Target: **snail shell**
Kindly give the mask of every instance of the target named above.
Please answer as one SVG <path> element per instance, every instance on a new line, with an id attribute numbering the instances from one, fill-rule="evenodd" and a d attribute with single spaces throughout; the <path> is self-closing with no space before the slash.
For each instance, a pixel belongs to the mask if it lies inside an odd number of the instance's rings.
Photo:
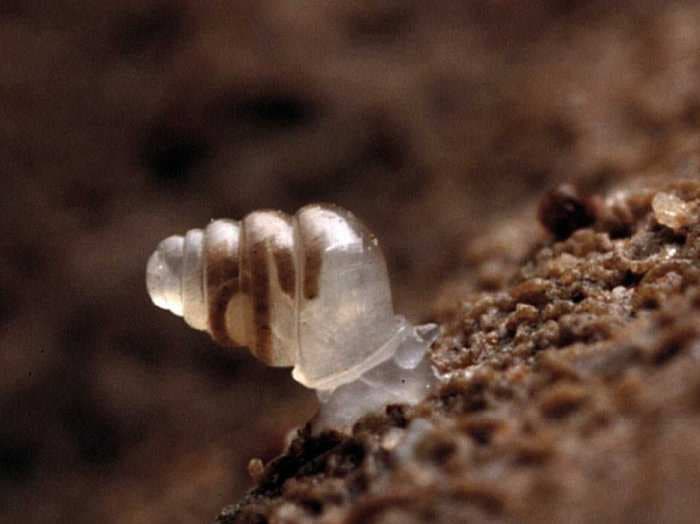
<path id="1" fill-rule="evenodd" d="M 255 211 L 239 221 L 215 219 L 204 230 L 192 229 L 183 236 L 172 236 L 162 241 L 149 260 L 147 268 L 147 287 L 153 303 L 182 317 L 191 327 L 209 332 L 214 340 L 224 346 L 246 346 L 259 359 L 271 366 L 294 366 L 293 377 L 306 386 L 318 389 L 331 389 L 355 379 L 393 354 L 397 346 L 396 335 L 405 322 L 394 314 L 385 260 L 375 237 L 349 212 L 336 206 L 313 204 L 299 210 L 293 217 L 278 211 Z"/>

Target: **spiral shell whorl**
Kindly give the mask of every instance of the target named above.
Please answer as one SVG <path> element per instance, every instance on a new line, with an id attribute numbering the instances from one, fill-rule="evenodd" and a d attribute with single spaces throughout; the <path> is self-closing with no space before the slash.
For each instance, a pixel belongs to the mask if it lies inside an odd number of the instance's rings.
<path id="1" fill-rule="evenodd" d="M 147 263 L 147 288 L 153 302 L 159 307 L 169 310 L 178 316 L 184 317 L 185 321 L 192 327 L 199 330 L 207 330 L 207 311 L 204 287 L 203 248 L 204 235 L 200 229 L 192 229 L 184 236 L 171 236 L 161 242 Z"/>
<path id="2" fill-rule="evenodd" d="M 240 224 L 234 220 L 221 219 L 210 222 L 205 231 L 205 296 L 208 309 L 208 329 L 212 337 L 220 344 L 224 346 L 241 346 L 247 343 L 246 332 L 242 329 L 234 330 L 240 325 L 244 326 L 246 322 L 239 322 L 230 328 L 226 321 L 227 311 L 230 307 L 232 299 L 240 290 L 239 276 L 240 272 L 239 248 L 240 244 Z"/>
<path id="3" fill-rule="evenodd" d="M 160 242 L 158 246 L 149 259 L 147 265 L 147 275 L 146 282 L 149 295 L 156 306 L 170 311 L 177 316 L 183 316 L 181 281 L 184 237 L 175 235 Z"/>

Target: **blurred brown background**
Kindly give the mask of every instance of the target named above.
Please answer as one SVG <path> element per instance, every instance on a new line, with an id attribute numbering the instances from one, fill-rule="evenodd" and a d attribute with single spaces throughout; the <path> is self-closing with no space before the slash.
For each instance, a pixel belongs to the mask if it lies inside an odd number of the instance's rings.
<path id="1" fill-rule="evenodd" d="M 170 314 L 152 307 L 144 290 L 144 262 L 160 238 L 205 224 L 212 217 L 239 217 L 255 208 L 280 208 L 289 212 L 310 201 L 331 201 L 350 208 L 374 230 L 385 248 L 396 289 L 397 309 L 416 319 L 430 318 L 434 297 L 470 286 L 488 286 L 488 274 L 479 280 L 470 275 L 466 246 L 491 225 L 533 205 L 543 190 L 562 180 L 576 180 L 588 191 L 600 190 L 627 174 L 691 171 L 696 166 L 700 107 L 700 7 L 696 1 L 541 1 L 487 0 L 459 2 L 313 0 L 307 1 L 126 0 L 119 2 L 4 0 L 0 4 L 0 172 L 4 184 L 0 212 L 0 512 L 2 522 L 94 522 L 173 523 L 208 522 L 249 486 L 245 465 L 251 457 L 271 458 L 280 452 L 286 432 L 315 413 L 314 396 L 293 382 L 287 370 L 266 369 L 243 352 L 224 352 Z"/>

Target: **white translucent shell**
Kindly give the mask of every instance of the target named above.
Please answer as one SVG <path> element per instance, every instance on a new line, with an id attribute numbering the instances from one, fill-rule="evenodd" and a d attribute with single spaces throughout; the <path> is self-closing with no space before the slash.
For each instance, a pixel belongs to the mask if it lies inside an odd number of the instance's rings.
<path id="1" fill-rule="evenodd" d="M 171 236 L 160 242 L 156 250 L 149 259 L 147 265 L 147 276 L 146 280 L 148 293 L 151 299 L 156 306 L 170 311 L 179 316 L 183 316 L 183 301 L 181 284 L 184 238 L 179 236 Z"/>
<path id="2" fill-rule="evenodd" d="M 332 206 L 314 204 L 303 208 L 291 217 L 275 211 L 259 211 L 246 216 L 240 223 L 228 220 L 215 220 L 204 230 L 192 230 L 183 237 L 173 236 L 160 243 L 147 265 L 147 287 L 154 304 L 181 316 L 194 328 L 209 331 L 216 340 L 220 319 L 231 345 L 246 345 L 259 358 L 271 365 L 294 366 L 293 377 L 304 385 L 318 389 L 332 389 L 351 381 L 394 354 L 404 322 L 394 314 L 385 260 L 374 236 L 348 211 Z M 217 305 L 226 299 L 225 309 L 219 319 Z"/>
<path id="3" fill-rule="evenodd" d="M 171 236 L 161 242 L 147 263 L 147 290 L 154 304 L 184 318 L 189 325 L 196 329 L 207 330 L 207 324 L 203 274 L 202 248 L 203 238 L 203 231 L 196 229 L 188 231 L 185 237 L 179 236 Z"/>

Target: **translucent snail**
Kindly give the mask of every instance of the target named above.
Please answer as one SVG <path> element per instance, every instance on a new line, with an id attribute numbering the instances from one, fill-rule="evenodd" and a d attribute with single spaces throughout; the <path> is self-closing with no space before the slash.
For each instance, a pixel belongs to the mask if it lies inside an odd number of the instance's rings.
<path id="1" fill-rule="evenodd" d="M 376 239 L 352 213 L 336 206 L 313 204 L 302 208 L 293 216 L 271 210 L 251 212 L 241 220 L 214 220 L 204 230 L 194 229 L 181 236 L 171 236 L 160 243 L 147 264 L 147 290 L 154 304 L 182 317 L 192 328 L 207 331 L 216 342 L 224 346 L 245 346 L 259 359 L 271 366 L 293 366 L 293 377 L 303 385 L 325 392 L 372 383 L 377 387 L 376 369 L 383 363 L 400 370 L 414 370 L 419 366 L 428 345 L 437 334 L 434 326 L 414 328 L 402 317 L 394 313 L 385 259 Z M 413 381 L 393 375 L 387 378 L 402 385 L 395 401 L 412 402 L 426 393 L 419 380 L 418 391 L 404 391 Z"/>

